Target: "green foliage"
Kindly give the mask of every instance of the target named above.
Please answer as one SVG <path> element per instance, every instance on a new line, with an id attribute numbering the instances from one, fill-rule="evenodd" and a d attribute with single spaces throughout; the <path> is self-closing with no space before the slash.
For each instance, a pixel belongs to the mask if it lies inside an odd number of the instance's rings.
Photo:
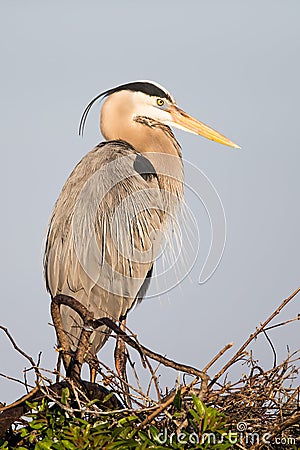
<path id="1" fill-rule="evenodd" d="M 74 415 L 70 406 L 70 393 L 67 388 L 62 392 L 61 405 L 55 404 L 44 398 L 40 403 L 29 403 L 30 411 L 26 416 L 27 424 L 14 432 L 9 441 L 0 442 L 0 450 L 15 449 L 56 450 L 97 449 L 115 450 L 162 449 L 204 449 L 227 450 L 231 445 L 226 429 L 226 417 L 213 407 L 208 407 L 195 395 L 187 402 L 178 390 L 167 415 L 161 414 L 153 421 L 138 429 L 141 423 L 150 412 L 140 417 L 134 414 L 126 412 L 119 413 L 86 415 L 83 411 L 79 418 Z M 90 406 L 95 402 L 90 402 Z"/>

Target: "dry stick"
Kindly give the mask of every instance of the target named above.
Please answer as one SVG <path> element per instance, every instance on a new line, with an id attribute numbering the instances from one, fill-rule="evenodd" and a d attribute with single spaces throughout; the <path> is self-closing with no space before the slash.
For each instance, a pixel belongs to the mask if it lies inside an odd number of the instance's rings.
<path id="1" fill-rule="evenodd" d="M 120 382 L 120 377 L 109 367 L 101 361 L 102 362 L 98 361 L 98 373 L 99 373 L 104 377 L 105 375 L 102 370 L 101 365 L 105 370 L 111 374 L 112 378 L 111 377 L 111 382 L 118 390 L 118 394 L 122 393 L 123 394 L 124 394 L 118 383 L 114 380 L 119 380 Z M 134 392 L 141 396 L 139 397 L 136 396 L 138 395 L 134 395 L 133 401 L 140 406 L 144 406 L 137 401 L 137 397 L 139 399 L 145 399 L 149 402 L 153 402 L 153 400 L 145 394 L 139 389 L 128 383 L 127 382 L 128 387 Z"/>
<path id="2" fill-rule="evenodd" d="M 143 394 L 143 390 L 134 364 L 131 360 L 130 356 L 128 356 L 128 360 L 132 371 L 138 387 L 137 391 L 141 396 L 141 398 L 143 402 L 144 406 L 146 406 L 145 399 L 144 401 Z"/>
<path id="3" fill-rule="evenodd" d="M 158 402 L 161 403 L 162 398 L 161 397 L 157 376 L 156 377 L 155 373 L 157 369 L 154 371 L 150 362 L 145 354 L 142 354 L 141 361 L 144 368 L 148 367 L 149 370 L 151 374 L 151 378 L 149 384 L 148 390 L 147 391 L 147 395 L 149 394 L 151 386 L 152 381 L 153 381 L 157 395 Z M 138 346 L 140 347 L 140 344 L 137 338 L 137 335 L 132 332 L 126 325 L 125 327 L 125 331 L 123 328 L 123 331 L 130 333 L 133 337 Z"/>
<path id="4" fill-rule="evenodd" d="M 205 372 L 206 373 L 209 368 L 222 356 L 225 352 L 233 346 L 233 342 L 229 343 L 221 349 L 215 357 L 204 367 L 203 372 Z"/>
<path id="5" fill-rule="evenodd" d="M 111 328 L 114 332 L 122 337 L 122 339 L 141 354 L 144 354 L 152 359 L 157 361 L 168 367 L 171 367 L 182 372 L 189 373 L 198 377 L 205 381 L 209 379 L 208 375 L 199 370 L 187 365 L 180 364 L 161 355 L 157 353 L 152 351 L 140 344 L 138 344 L 117 326 L 111 319 L 108 318 L 96 319 L 93 326 L 98 327 L 98 324 L 104 324 Z"/>
<path id="6" fill-rule="evenodd" d="M 284 430 L 289 427 L 296 424 L 299 424 L 300 420 L 300 413 L 296 412 L 283 422 L 279 424 L 275 425 L 270 433 L 268 433 L 268 437 L 269 441 Z M 256 450 L 264 448 L 265 444 L 265 442 L 260 442 L 262 443 L 258 443 L 251 447 L 251 449 L 256 449 Z"/>
<path id="7" fill-rule="evenodd" d="M 37 386 L 35 388 L 26 395 L 22 397 L 16 401 L 10 404 L 3 407 L 0 407 L 0 412 L 10 409 L 19 405 L 30 399 L 32 397 L 41 389 L 39 388 L 41 387 Z"/>
<path id="8" fill-rule="evenodd" d="M 78 390 L 76 384 L 72 381 L 74 380 L 70 379 L 70 384 L 72 388 L 73 393 L 78 406 L 79 410 L 81 409 L 80 398 L 79 400 Z M 86 396 L 84 392 L 81 389 L 80 391 L 80 395 L 84 398 L 87 403 L 89 400 Z"/>
<path id="9" fill-rule="evenodd" d="M 167 407 L 173 403 L 174 399 L 177 394 L 178 390 L 176 390 L 176 391 L 167 401 L 163 403 L 146 418 L 139 426 L 135 429 L 134 434 L 138 431 L 142 429 L 147 424 L 152 422 L 154 418 L 164 411 Z M 190 391 L 195 384 L 199 381 L 197 377 L 193 382 L 186 386 L 184 386 L 180 389 L 180 393 L 183 395 Z"/>
<path id="10" fill-rule="evenodd" d="M 18 346 L 9 332 L 8 329 L 1 325 L 0 324 L 0 329 L 2 329 L 9 339 L 16 351 L 17 351 L 25 358 L 29 361 L 32 366 L 36 366 L 36 364 L 32 357 L 28 355 L 20 348 Z"/>
<path id="11" fill-rule="evenodd" d="M 157 370 L 161 363 L 159 361 L 155 370 L 153 370 L 152 366 L 145 353 L 143 353 L 143 357 L 141 361 L 145 369 L 147 365 L 151 374 L 151 379 L 150 379 L 147 391 L 147 395 L 149 395 L 152 381 L 153 381 L 156 390 L 158 403 L 161 403 L 162 399 L 160 390 L 159 385 L 158 379 L 156 375 Z M 126 330 L 131 333 L 134 338 L 135 341 L 139 347 L 141 347 L 136 334 L 132 333 L 126 326 Z"/>
<path id="12" fill-rule="evenodd" d="M 297 387 L 290 397 L 288 399 L 285 405 L 286 406 L 291 403 L 292 399 L 293 401 L 298 394 L 299 396 L 300 391 L 300 387 Z M 299 404 L 299 400 L 298 398 L 298 402 Z"/>
<path id="13" fill-rule="evenodd" d="M 261 333 L 264 328 L 271 322 L 276 315 L 278 315 L 283 308 L 300 292 L 300 287 L 292 293 L 289 297 L 284 300 L 280 305 L 263 324 L 262 323 L 258 329 L 253 333 L 249 337 L 236 353 L 229 361 L 215 376 L 210 382 L 209 387 L 211 387 L 241 355 L 245 349 L 253 339 L 255 339 L 259 333 Z"/>
<path id="14" fill-rule="evenodd" d="M 100 361 L 98 362 L 99 366 L 98 370 L 100 374 L 104 377 L 105 375 L 102 370 L 101 367 L 102 365 L 107 372 L 111 373 L 112 377 L 111 382 L 119 391 L 118 393 L 123 393 L 119 385 L 115 380 L 120 380 L 120 378 L 117 374 L 113 372 L 113 370 L 101 361 L 100 363 Z M 130 384 L 128 384 L 128 387 L 130 387 L 130 389 L 138 394 L 143 398 L 145 398 L 148 402 L 152 401 L 151 398 L 147 397 L 144 393 Z"/>
<path id="15" fill-rule="evenodd" d="M 149 384 L 149 386 L 147 390 L 147 394 L 151 393 L 150 392 L 151 384 L 153 380 L 157 396 L 158 401 L 160 404 L 161 400 L 161 396 L 160 394 L 158 381 L 154 371 L 149 361 L 148 362 L 148 358 L 146 358 L 147 365 L 151 374 L 151 378 Z"/>
<path id="16" fill-rule="evenodd" d="M 236 446 L 242 450 L 247 450 L 247 448 L 238 443 L 235 443 Z"/>
<path id="17" fill-rule="evenodd" d="M 0 412 L 0 436 L 2 437 L 9 428 L 13 422 L 14 422 L 24 415 L 29 408 L 26 405 L 26 401 L 30 398 L 38 401 L 45 397 L 49 399 L 57 404 L 63 409 L 71 414 L 78 412 L 82 413 L 81 409 L 77 410 L 67 407 L 59 402 L 57 396 L 64 386 L 66 386 L 66 383 L 59 383 L 56 385 L 52 385 L 51 388 L 44 385 L 40 385 L 34 389 L 28 394 L 19 399 L 13 403 L 7 406 L 1 407 Z M 86 398 L 87 402 L 89 400 Z"/>
<path id="18" fill-rule="evenodd" d="M 90 327 L 94 329 L 104 325 L 108 327 L 124 340 L 129 345 L 140 353 L 141 357 L 144 354 L 168 367 L 171 367 L 177 370 L 191 374 L 201 378 L 203 382 L 207 383 L 209 378 L 208 375 L 201 371 L 190 366 L 180 364 L 152 351 L 145 347 L 137 343 L 131 338 L 112 320 L 107 317 L 97 319 L 93 319 L 92 314 L 88 311 L 86 307 L 73 298 L 65 296 L 58 296 L 51 300 L 58 306 L 60 304 L 67 305 L 79 314 L 83 321 L 84 325 L 87 329 Z"/>
<path id="19" fill-rule="evenodd" d="M 13 377 L 7 375 L 2 373 L 0 373 L 0 377 L 7 378 L 5 379 L 10 380 L 18 383 L 21 384 L 26 387 L 26 383 L 25 382 Z M 33 388 L 33 386 L 27 384 L 30 388 Z"/>
<path id="20" fill-rule="evenodd" d="M 275 348 L 270 338 L 267 334 L 265 330 L 263 329 L 262 331 L 264 334 L 267 340 L 270 345 L 271 349 L 273 353 L 274 358 L 273 363 L 273 368 L 275 368 L 277 364 L 277 357 Z"/>
<path id="21" fill-rule="evenodd" d="M 265 327 L 265 331 L 266 331 L 282 326 L 286 325 L 295 321 L 300 320 L 300 314 L 298 314 L 298 316 L 280 323 L 276 324 L 273 325 L 266 328 Z"/>
<path id="22" fill-rule="evenodd" d="M 26 367 L 23 371 L 23 375 L 25 388 L 27 393 L 31 392 L 30 391 L 28 383 L 27 372 L 27 371 Z"/>
<path id="23" fill-rule="evenodd" d="M 56 398 L 50 394 L 48 389 L 45 385 L 44 388 L 40 386 L 40 392 L 47 398 L 53 402 L 57 405 L 62 409 L 67 412 L 73 417 L 75 417 L 74 411 L 73 408 L 67 406 L 63 404 Z"/>
<path id="24" fill-rule="evenodd" d="M 97 359 L 97 372 L 103 377 L 103 381 L 106 378 L 110 378 L 110 388 L 112 384 L 117 390 L 117 392 L 114 388 L 114 393 L 120 395 L 126 396 L 129 393 L 124 391 L 124 385 L 126 385 L 126 388 L 130 389 L 138 394 L 142 397 L 146 397 L 145 396 L 142 391 L 141 386 L 138 379 L 138 376 L 134 368 L 134 363 L 128 358 L 131 367 L 134 373 L 134 375 L 138 385 L 138 390 L 131 384 L 127 380 L 121 379 L 119 375 L 115 373 L 112 369 Z M 143 406 L 136 400 L 141 398 L 136 395 L 131 394 L 131 400 L 135 402 L 139 406 Z M 104 373 L 103 368 L 111 375 L 108 376 Z M 151 401 L 151 399 L 147 398 L 148 401 Z M 91 355 L 91 360 L 93 357 Z M 133 411 L 130 407 L 129 409 Z"/>
<path id="25" fill-rule="evenodd" d="M 147 358 L 145 358 L 149 369 L 151 374 L 151 378 L 149 382 L 149 385 L 147 391 L 147 395 L 149 395 L 152 381 L 154 382 L 155 387 L 157 395 L 158 401 L 160 404 L 162 399 L 161 397 L 161 394 L 159 388 L 159 384 L 158 379 L 156 375 L 157 370 L 160 365 L 160 362 L 154 371 L 150 363 Z"/>

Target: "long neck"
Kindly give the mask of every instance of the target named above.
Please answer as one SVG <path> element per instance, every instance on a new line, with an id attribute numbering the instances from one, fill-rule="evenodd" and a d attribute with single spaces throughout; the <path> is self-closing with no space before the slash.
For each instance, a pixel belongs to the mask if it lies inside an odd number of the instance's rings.
<path id="1" fill-rule="evenodd" d="M 133 107 L 130 101 L 130 96 L 126 96 L 126 91 L 123 99 L 121 93 L 111 101 L 113 95 L 107 99 L 102 108 L 101 119 L 100 124 L 102 133 L 106 140 L 110 140 L 121 139 L 129 143 L 139 152 L 143 154 L 150 160 L 155 169 L 159 179 L 161 189 L 173 194 L 180 200 L 183 196 L 183 169 L 180 146 L 170 128 L 152 119 L 144 117 L 134 117 L 132 114 Z M 166 202 L 171 203 L 169 198 Z"/>
<path id="2" fill-rule="evenodd" d="M 122 139 L 129 143 L 140 153 L 151 152 L 156 152 L 168 154 L 181 157 L 180 146 L 169 127 L 146 117 L 136 117 L 133 112 L 134 106 L 132 96 L 126 91 L 113 94 L 106 100 L 102 107 L 100 125 L 102 133 L 106 140 Z"/>

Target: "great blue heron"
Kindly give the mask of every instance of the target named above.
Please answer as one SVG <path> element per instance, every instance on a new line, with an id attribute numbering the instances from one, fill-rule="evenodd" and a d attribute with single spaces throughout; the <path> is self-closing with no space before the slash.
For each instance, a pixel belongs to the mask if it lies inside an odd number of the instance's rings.
<path id="1" fill-rule="evenodd" d="M 159 232 L 165 230 L 169 217 L 173 217 L 183 197 L 183 171 L 180 146 L 169 126 L 173 126 L 235 148 L 239 147 L 221 134 L 190 116 L 178 107 L 172 95 L 162 86 L 150 81 L 137 81 L 121 85 L 101 93 L 88 104 L 81 119 L 79 133 L 82 134 L 88 113 L 97 99 L 105 99 L 101 112 L 100 127 L 106 141 L 99 144 L 79 162 L 67 180 L 57 201 L 49 225 L 44 260 L 44 269 L 47 288 L 53 298 L 63 295 L 75 298 L 98 318 L 108 317 L 124 326 L 127 314 L 136 302 L 141 301 L 148 288 L 153 268 L 153 263 L 159 251 L 160 241 Z M 61 306 L 62 325 L 68 336 L 72 351 L 76 351 L 83 323 L 79 316 L 67 306 Z M 100 331 L 93 332 L 90 337 L 90 352 L 94 356 L 104 344 L 111 330 L 103 326 Z M 117 371 L 121 373 L 121 355 L 124 350 L 124 342 L 118 339 L 115 355 Z"/>

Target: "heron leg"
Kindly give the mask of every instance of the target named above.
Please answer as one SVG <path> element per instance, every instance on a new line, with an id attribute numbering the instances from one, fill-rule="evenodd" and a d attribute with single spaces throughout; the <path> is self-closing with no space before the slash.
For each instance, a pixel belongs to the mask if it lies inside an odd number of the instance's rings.
<path id="1" fill-rule="evenodd" d="M 127 357 L 125 340 L 123 340 L 121 336 L 117 336 L 117 339 L 115 351 L 115 365 L 120 379 L 124 397 L 125 403 L 130 409 L 132 407 L 129 390 L 126 369 Z M 122 331 L 126 332 L 126 316 L 120 319 L 119 325 Z"/>
<path id="2" fill-rule="evenodd" d="M 67 334 L 64 330 L 62 323 L 59 299 L 64 296 L 57 296 L 52 299 L 51 304 L 51 313 L 53 321 L 54 326 L 57 334 L 58 345 L 60 349 L 63 362 L 66 372 L 71 363 L 71 350 L 69 340 Z"/>
<path id="3" fill-rule="evenodd" d="M 91 383 L 95 383 L 96 376 L 97 372 L 96 369 L 90 366 L 90 381 Z"/>
<path id="4" fill-rule="evenodd" d="M 126 369 L 127 357 L 127 353 L 125 341 L 119 336 L 117 336 L 116 346 L 114 354 L 115 360 L 115 366 L 120 379 L 123 393 L 124 397 L 125 403 L 128 407 L 133 407 L 131 402 L 127 376 Z M 126 317 L 120 319 L 119 324 L 122 331 L 126 332 Z"/>
<path id="5" fill-rule="evenodd" d="M 126 369 L 127 358 L 126 351 L 126 345 L 124 340 L 119 336 L 117 336 L 116 345 L 114 354 L 115 362 L 115 366 L 118 374 L 121 379 L 126 381 L 127 380 Z M 121 329 L 121 330 L 125 332 L 126 328 L 126 317 L 120 320 L 119 325 Z"/>

